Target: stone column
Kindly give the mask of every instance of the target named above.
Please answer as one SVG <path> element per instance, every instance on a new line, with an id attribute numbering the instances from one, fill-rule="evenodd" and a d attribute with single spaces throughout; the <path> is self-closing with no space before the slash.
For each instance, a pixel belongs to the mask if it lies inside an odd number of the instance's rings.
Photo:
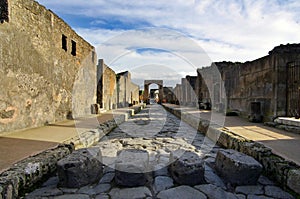
<path id="1" fill-rule="evenodd" d="M 144 86 L 144 96 L 143 97 L 144 103 L 148 104 L 149 102 L 149 86 L 150 85 L 146 84 Z"/>
<path id="2" fill-rule="evenodd" d="M 163 95 L 163 85 L 159 85 L 159 103 L 163 103 L 162 102 L 164 96 Z"/>

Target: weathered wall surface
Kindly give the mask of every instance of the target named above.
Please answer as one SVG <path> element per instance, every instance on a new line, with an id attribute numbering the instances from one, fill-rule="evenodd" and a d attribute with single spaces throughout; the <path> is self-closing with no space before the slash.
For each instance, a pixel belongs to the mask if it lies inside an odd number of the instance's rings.
<path id="1" fill-rule="evenodd" d="M 288 82 L 289 77 L 288 75 L 288 67 L 289 63 L 299 62 L 300 58 L 300 44 L 289 44 L 275 47 L 272 51 L 269 52 L 269 55 L 250 62 L 241 63 L 223 62 L 216 62 L 210 67 L 203 68 L 197 70 L 198 74 L 197 86 L 196 87 L 199 100 L 204 101 L 210 98 L 215 107 L 216 107 L 220 110 L 224 110 L 224 102 L 227 102 L 227 110 L 238 110 L 245 118 L 251 114 L 251 102 L 257 102 L 261 104 L 260 111 L 266 121 L 272 120 L 272 118 L 279 116 L 286 116 L 288 111 L 287 106 L 290 101 L 294 99 L 287 100 L 288 90 L 290 86 Z M 217 67 L 220 75 L 224 84 L 224 89 L 222 86 L 222 84 L 216 83 L 217 75 L 213 75 L 211 69 L 215 63 Z M 300 81 L 295 83 L 297 88 L 300 86 Z M 300 73 L 292 75 L 300 76 Z"/>
<path id="2" fill-rule="evenodd" d="M 117 97 L 118 107 L 120 108 L 129 106 L 129 104 L 133 104 L 134 101 L 138 101 L 138 93 L 139 87 L 131 82 L 131 76 L 130 72 L 126 71 L 125 72 L 119 73 L 117 75 Z"/>
<path id="3" fill-rule="evenodd" d="M 105 110 L 109 110 L 117 108 L 117 90 L 116 83 L 117 85 L 116 78 L 116 73 L 109 67 L 104 63 L 103 59 L 100 59 L 98 64 L 97 71 L 98 86 L 97 103 L 101 105 L 99 106 Z"/>
<path id="4" fill-rule="evenodd" d="M 65 119 L 68 114 L 79 115 L 85 115 L 90 113 L 90 106 L 96 102 L 96 69 L 94 48 L 79 36 L 63 21 L 53 13 L 33 0 L 8 0 L 9 19 L 0 25 L 0 32 L 2 36 L 0 39 L 0 73 L 1 79 L 0 102 L 0 132 L 9 131 L 29 127 L 40 126 L 48 122 L 53 122 Z"/>
<path id="5" fill-rule="evenodd" d="M 139 102 L 139 87 L 138 85 L 131 82 L 130 87 L 131 94 L 130 92 L 131 98 L 129 103 L 134 104 L 132 105 L 140 103 Z"/>

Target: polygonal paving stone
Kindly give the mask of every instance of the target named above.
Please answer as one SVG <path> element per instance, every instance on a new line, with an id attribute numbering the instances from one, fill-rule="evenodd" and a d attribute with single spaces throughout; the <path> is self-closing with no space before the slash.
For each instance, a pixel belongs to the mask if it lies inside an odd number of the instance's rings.
<path id="1" fill-rule="evenodd" d="M 95 188 L 94 186 L 94 190 L 96 194 L 98 194 L 106 192 L 110 190 L 111 186 L 110 184 L 98 184 Z"/>
<path id="2" fill-rule="evenodd" d="M 237 193 L 241 193 L 247 195 L 260 195 L 264 194 L 264 187 L 260 185 L 254 185 L 250 186 L 250 185 L 248 186 L 240 186 L 236 187 L 235 192 Z"/>
<path id="3" fill-rule="evenodd" d="M 65 195 L 57 196 L 52 199 L 76 199 L 74 198 L 79 199 L 89 199 L 91 198 L 87 195 L 83 194 L 67 194 Z"/>
<path id="4" fill-rule="evenodd" d="M 209 166 L 205 165 L 205 179 L 207 183 L 215 185 L 219 187 L 220 187 L 225 190 L 227 189 L 226 186 L 220 177 L 216 174 L 215 173 Z"/>
<path id="5" fill-rule="evenodd" d="M 182 185 L 184 186 L 181 186 L 173 188 L 159 192 L 159 193 L 156 198 L 159 199 L 196 199 L 205 199 L 207 198 L 204 194 L 197 190 L 189 186 L 188 186 Z"/>
<path id="6" fill-rule="evenodd" d="M 152 195 L 150 191 L 147 187 L 138 187 L 134 188 L 125 188 L 123 189 L 115 188 L 110 191 L 109 194 L 111 197 L 111 199 L 137 199 L 144 198 L 148 196 L 150 196 L 151 198 Z"/>
<path id="7" fill-rule="evenodd" d="M 63 193 L 60 189 L 53 187 L 42 187 L 44 188 L 37 189 L 27 195 L 26 198 L 30 198 L 41 197 L 48 197 L 62 195 Z"/>
<path id="8" fill-rule="evenodd" d="M 247 199 L 275 199 L 273 197 L 269 197 L 261 195 L 262 196 L 254 195 L 249 195 L 248 194 Z"/>
<path id="9" fill-rule="evenodd" d="M 96 195 L 95 198 L 96 199 L 109 199 L 109 195 L 107 194 L 98 194 L 100 195 Z"/>
<path id="10" fill-rule="evenodd" d="M 207 184 L 203 185 L 199 185 L 195 186 L 195 188 L 206 194 L 208 197 L 209 198 L 217 199 L 221 198 L 232 199 L 238 199 L 238 197 L 233 194 L 229 192 L 227 192 L 219 187 L 216 186 L 211 184 Z"/>
<path id="11" fill-rule="evenodd" d="M 288 193 L 284 191 L 280 188 L 275 186 L 266 186 L 265 189 L 265 195 L 268 196 L 276 198 L 285 199 L 293 199 L 294 197 Z"/>
<path id="12" fill-rule="evenodd" d="M 99 182 L 100 184 L 103 183 L 111 183 L 113 180 L 115 176 L 115 173 L 107 173 L 105 174 L 104 174 L 102 178 L 101 178 Z"/>
<path id="13" fill-rule="evenodd" d="M 173 179 L 169 177 L 163 176 L 159 176 L 154 179 L 153 188 L 155 193 L 159 192 L 163 190 L 165 190 L 173 186 L 174 186 Z"/>

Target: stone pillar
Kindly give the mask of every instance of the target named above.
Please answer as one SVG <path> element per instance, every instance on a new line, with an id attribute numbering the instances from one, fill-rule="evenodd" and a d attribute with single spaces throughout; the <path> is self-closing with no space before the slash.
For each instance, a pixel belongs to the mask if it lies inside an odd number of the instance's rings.
<path id="1" fill-rule="evenodd" d="M 163 85 L 159 85 L 159 103 L 161 103 L 163 99 L 164 95 L 163 97 Z"/>
<path id="2" fill-rule="evenodd" d="M 144 103 L 148 104 L 149 102 L 149 86 L 150 85 L 146 84 L 144 86 L 144 98 L 143 96 Z"/>

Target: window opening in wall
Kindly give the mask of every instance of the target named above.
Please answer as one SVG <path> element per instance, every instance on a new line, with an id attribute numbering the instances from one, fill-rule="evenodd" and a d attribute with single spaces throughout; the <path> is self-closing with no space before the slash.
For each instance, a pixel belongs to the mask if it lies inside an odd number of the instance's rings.
<path id="1" fill-rule="evenodd" d="M 66 51 L 67 51 L 67 37 L 64 35 L 62 35 L 62 49 Z"/>
<path id="2" fill-rule="evenodd" d="M 3 23 L 6 21 L 7 23 L 9 20 L 8 5 L 8 1 L 6 0 L 1 0 L 0 3 L 0 22 Z"/>
<path id="3" fill-rule="evenodd" d="M 72 40 L 71 43 L 72 41 L 72 49 L 71 54 L 74 56 L 76 56 L 76 42 Z"/>

